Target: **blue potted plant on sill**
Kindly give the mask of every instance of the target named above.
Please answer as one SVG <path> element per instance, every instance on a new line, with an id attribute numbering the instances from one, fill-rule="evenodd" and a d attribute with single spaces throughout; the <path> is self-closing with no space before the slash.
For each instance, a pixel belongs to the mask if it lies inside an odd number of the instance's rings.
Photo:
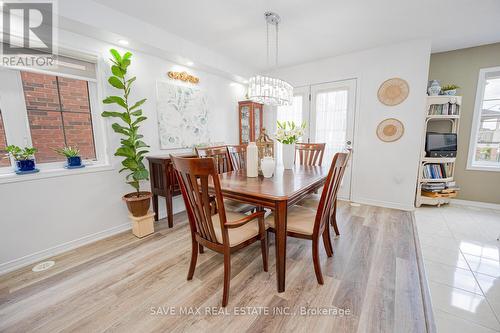
<path id="1" fill-rule="evenodd" d="M 33 147 L 26 147 L 22 148 L 14 145 L 10 145 L 5 148 L 8 154 L 14 158 L 16 162 L 16 168 L 15 172 L 18 174 L 34 173 L 39 171 L 36 167 L 34 156 L 35 152 L 36 154 L 37 149 Z"/>
<path id="2" fill-rule="evenodd" d="M 67 163 L 64 167 L 68 169 L 79 168 L 86 166 L 82 164 L 82 162 L 79 149 L 75 147 L 68 146 L 66 147 L 54 149 L 55 152 L 67 158 Z"/>

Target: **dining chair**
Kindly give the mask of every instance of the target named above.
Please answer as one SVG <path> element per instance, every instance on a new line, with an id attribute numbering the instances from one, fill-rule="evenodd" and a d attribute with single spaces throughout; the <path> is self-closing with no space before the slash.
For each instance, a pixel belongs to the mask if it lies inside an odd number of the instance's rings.
<path id="1" fill-rule="evenodd" d="M 232 168 L 234 170 L 246 169 L 246 155 L 247 145 L 228 145 L 227 148 L 230 156 Z"/>
<path id="2" fill-rule="evenodd" d="M 194 148 L 198 157 L 210 157 L 214 158 L 216 165 L 217 173 L 223 173 L 233 171 L 231 160 L 227 147 L 228 146 L 216 146 L 212 147 Z"/>
<path id="3" fill-rule="evenodd" d="M 320 198 L 322 198 L 318 195 L 313 195 L 302 200 L 297 204 L 303 207 L 316 210 L 319 206 Z M 335 197 L 333 203 L 333 209 L 331 210 L 330 223 L 334 229 L 336 236 L 340 236 L 340 232 L 338 228 L 337 219 L 337 193 L 335 193 Z M 340 181 L 342 181 L 343 173 L 344 172 L 352 152 L 352 149 L 347 149 L 347 156 L 344 161 L 344 164 L 342 168 L 342 175 Z M 340 189 L 340 184 L 339 187 Z"/>
<path id="4" fill-rule="evenodd" d="M 323 158 L 325 147 L 325 143 L 296 143 L 295 147 L 296 155 L 296 162 L 301 165 L 308 165 L 315 166 L 313 165 L 321 166 Z"/>
<path id="5" fill-rule="evenodd" d="M 196 148 L 196 154 L 200 157 L 210 157 L 214 158 L 216 165 L 216 169 L 219 174 L 232 171 L 237 169 L 233 168 L 232 160 L 227 146 L 217 146 L 213 147 Z M 246 203 L 242 203 L 231 199 L 226 199 L 226 207 L 228 210 L 240 212 L 244 213 L 256 210 L 254 206 Z"/>
<path id="6" fill-rule="evenodd" d="M 346 164 L 345 162 L 348 157 L 348 153 L 337 153 L 334 157 L 322 191 L 317 210 L 297 205 L 290 207 L 287 214 L 287 236 L 304 239 L 312 240 L 312 255 L 316 277 L 319 284 L 323 284 L 323 278 L 319 258 L 319 245 L 320 237 L 322 237 L 325 249 L 328 257 L 334 255 L 329 232 L 329 221 L 336 200 L 336 196 L 342 179 Z M 274 217 L 272 213 L 265 221 L 269 226 L 268 231 L 275 232 Z"/>
<path id="7" fill-rule="evenodd" d="M 194 273 L 198 255 L 198 246 L 201 245 L 224 255 L 224 278 L 222 302 L 222 307 L 226 306 L 228 302 L 231 271 L 231 253 L 260 240 L 264 272 L 268 270 L 268 250 L 266 228 L 264 217 L 264 211 L 258 211 L 250 215 L 245 215 L 241 213 L 226 211 L 219 179 L 215 158 L 186 158 L 171 156 L 172 162 L 174 166 L 188 215 L 192 243 L 191 260 L 188 273 L 187 280 L 192 280 Z M 213 184 L 218 214 L 212 215 L 209 188 L 209 184 Z"/>

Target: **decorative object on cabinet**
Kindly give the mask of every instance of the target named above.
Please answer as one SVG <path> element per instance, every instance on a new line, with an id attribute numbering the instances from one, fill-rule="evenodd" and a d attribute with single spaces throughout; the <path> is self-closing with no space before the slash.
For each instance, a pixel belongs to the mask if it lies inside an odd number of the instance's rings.
<path id="1" fill-rule="evenodd" d="M 418 174 L 415 204 L 419 208 L 422 204 L 439 206 L 449 203 L 451 198 L 457 195 L 459 188 L 454 180 L 454 175 L 456 159 L 451 152 L 457 148 L 456 141 L 457 133 L 458 135 L 460 111 L 462 100 L 462 96 L 453 96 L 443 95 L 439 96 L 427 96 L 426 117 L 424 132 L 422 135 L 422 148 Z M 441 150 L 438 154 L 434 154 L 432 150 L 436 145 L 426 141 L 440 134 L 435 132 L 438 128 L 443 139 L 445 138 L 454 147 L 446 147 L 446 149 L 452 149 L 448 155 L 445 150 Z M 449 123 L 449 131 L 443 133 L 444 124 Z"/>
<path id="2" fill-rule="evenodd" d="M 160 142 L 160 149 L 191 148 L 195 145 L 201 142 L 210 142 L 210 134 L 208 126 L 209 110 L 208 103 L 208 99 L 205 93 L 198 88 L 194 87 L 181 86 L 162 81 L 157 81 L 157 104 L 158 122 Z"/>
<path id="3" fill-rule="evenodd" d="M 126 203 L 130 213 L 135 217 L 141 217 L 148 214 L 152 193 L 147 191 L 140 191 L 140 185 L 142 181 L 149 180 L 149 173 L 143 162 L 148 146 L 142 139 L 143 136 L 139 133 L 140 123 L 148 119 L 143 114 L 140 108 L 146 101 L 146 99 L 142 99 L 134 103 L 129 102 L 129 98 L 135 77 L 127 78 L 127 71 L 130 64 L 131 53 L 127 52 L 121 56 L 116 50 L 111 49 L 112 59 L 112 63 L 111 70 L 113 74 L 109 77 L 108 81 L 110 85 L 121 92 L 123 96 L 108 96 L 102 102 L 107 105 L 113 104 L 122 108 L 124 112 L 114 111 L 104 111 L 101 115 L 105 117 L 119 118 L 124 124 L 113 123 L 112 127 L 115 132 L 122 135 L 121 144 L 119 148 L 115 151 L 115 156 L 120 156 L 124 158 L 121 163 L 123 167 L 119 172 L 125 171 L 129 172 L 126 177 L 126 183 L 133 187 L 136 191 L 124 195 L 123 199 Z"/>
<path id="4" fill-rule="evenodd" d="M 306 125 L 305 121 L 299 126 L 292 121 L 282 122 L 277 121 L 277 131 L 275 135 L 277 141 L 281 143 L 282 149 L 282 159 L 283 165 L 285 169 L 292 169 L 294 165 L 295 159 L 295 145 L 299 140 L 303 136 Z"/>
<path id="5" fill-rule="evenodd" d="M 457 89 L 461 87 L 458 86 L 453 84 L 449 85 L 446 85 L 441 88 L 443 95 L 455 96 L 457 92 Z"/>
<path id="6" fill-rule="evenodd" d="M 257 103 L 250 101 L 241 101 L 238 103 L 239 121 L 240 144 L 247 144 L 250 142 L 255 142 L 262 130 L 263 118 L 263 104 Z"/>
<path id="7" fill-rule="evenodd" d="M 259 169 L 259 173 L 262 174 L 261 164 L 261 160 L 265 157 L 273 157 L 274 159 L 274 141 L 267 135 L 265 127 L 264 129 L 263 127 L 259 136 L 256 141 L 256 144 L 258 148 Z"/>
<path id="8" fill-rule="evenodd" d="M 292 105 L 293 95 L 293 87 L 287 82 L 278 78 L 260 75 L 256 75 L 249 79 L 248 90 L 248 95 L 250 100 L 267 105 L 277 106 L 288 105 Z M 266 21 L 267 35 L 267 62 L 269 65 L 270 46 L 269 37 L 270 25 L 275 27 L 275 68 L 278 68 L 278 26 L 281 20 L 280 16 L 278 14 L 271 12 L 265 12 L 264 15 Z"/>
<path id="9" fill-rule="evenodd" d="M 441 87 L 438 80 L 433 80 L 429 82 L 428 93 L 429 96 L 437 96 L 439 95 L 441 91 Z"/>
<path id="10" fill-rule="evenodd" d="M 181 72 L 177 72 L 169 71 L 167 74 L 169 78 L 177 80 L 180 80 L 185 82 L 189 82 L 194 84 L 198 84 L 199 82 L 199 78 L 189 74 L 186 72 L 185 71 Z"/>
<path id="11" fill-rule="evenodd" d="M 7 154 L 14 158 L 16 163 L 16 168 L 15 170 L 16 174 L 26 174 L 39 172 L 39 169 L 36 168 L 36 163 L 33 155 L 37 152 L 37 149 L 33 147 L 26 147 L 22 148 L 18 146 L 14 145 L 10 145 L 6 147 Z"/>
<path id="12" fill-rule="evenodd" d="M 393 142 L 399 140 L 403 136 L 404 132 L 404 125 L 398 119 L 392 118 L 388 118 L 379 123 L 377 127 L 376 133 L 378 138 L 382 141 L 387 142 Z"/>
<path id="13" fill-rule="evenodd" d="M 408 97 L 409 93 L 409 87 L 408 83 L 404 80 L 400 78 L 392 78 L 383 82 L 380 86 L 378 92 L 378 97 L 379 101 L 385 105 L 389 106 L 393 106 L 397 105 L 401 103 Z"/>

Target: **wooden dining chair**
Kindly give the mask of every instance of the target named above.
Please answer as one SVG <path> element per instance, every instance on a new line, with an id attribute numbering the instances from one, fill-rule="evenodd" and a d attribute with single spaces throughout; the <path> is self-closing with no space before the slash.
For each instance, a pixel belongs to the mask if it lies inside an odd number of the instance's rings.
<path id="1" fill-rule="evenodd" d="M 298 205 L 315 210 L 318 209 L 319 204 L 320 200 L 320 195 L 313 195 L 299 202 Z M 337 222 L 337 195 L 335 195 L 333 210 L 331 212 L 330 223 L 334 229 L 336 236 L 340 236 L 340 233 Z M 347 157 L 344 161 L 343 172 L 344 172 L 350 157 L 352 153 L 352 149 L 347 149 Z M 343 173 L 342 176 L 343 178 Z"/>
<path id="2" fill-rule="evenodd" d="M 195 148 L 196 152 L 199 157 L 210 157 L 214 158 L 216 165 L 216 169 L 219 174 L 235 170 L 239 170 L 233 168 L 233 163 L 227 146 L 214 146 L 216 147 Z M 255 206 L 246 203 L 242 203 L 231 199 L 226 199 L 226 208 L 231 211 L 246 213 L 246 212 L 255 211 Z"/>
<path id="3" fill-rule="evenodd" d="M 196 153 L 198 157 L 210 157 L 214 158 L 216 165 L 217 173 L 223 173 L 233 171 L 231 160 L 227 147 L 228 146 L 215 146 L 213 147 L 195 148 Z"/>
<path id="4" fill-rule="evenodd" d="M 313 165 L 321 166 L 323 158 L 325 147 L 325 143 L 296 143 L 295 147 L 296 153 L 296 162 L 301 165 L 308 165 L 315 166 Z"/>
<path id="5" fill-rule="evenodd" d="M 320 237 L 322 237 L 325 249 L 328 257 L 334 255 L 329 232 L 329 222 L 336 198 L 337 194 L 344 172 L 346 164 L 345 162 L 348 157 L 348 153 L 337 153 L 334 157 L 322 192 L 317 210 L 297 205 L 290 207 L 287 214 L 287 236 L 312 240 L 312 255 L 316 277 L 319 284 L 323 284 L 323 278 L 319 258 L 319 245 Z M 274 217 L 272 213 L 266 220 L 269 226 L 268 231 L 275 232 Z"/>
<path id="6" fill-rule="evenodd" d="M 246 155 L 247 145 L 228 145 L 227 147 L 229 155 L 231 160 L 232 168 L 234 170 L 246 169 Z"/>
<path id="7" fill-rule="evenodd" d="M 192 246 L 191 259 L 187 279 L 192 280 L 194 273 L 198 255 L 198 244 L 224 255 L 224 277 L 222 307 L 226 306 L 228 302 L 231 271 L 231 253 L 247 246 L 260 239 L 264 272 L 268 270 L 268 250 L 266 228 L 264 217 L 264 211 L 258 211 L 250 215 L 226 211 L 220 185 L 215 158 L 184 158 L 171 156 L 172 162 L 174 166 L 186 208 L 191 232 Z M 218 214 L 212 215 L 209 184 L 213 184 Z"/>

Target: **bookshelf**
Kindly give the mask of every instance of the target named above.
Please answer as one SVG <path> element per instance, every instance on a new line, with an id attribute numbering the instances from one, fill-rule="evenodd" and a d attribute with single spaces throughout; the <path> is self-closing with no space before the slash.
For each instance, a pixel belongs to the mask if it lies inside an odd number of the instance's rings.
<path id="1" fill-rule="evenodd" d="M 436 189 L 445 184 L 454 181 L 455 166 L 456 158 L 444 157 L 427 157 L 425 150 L 426 131 L 432 131 L 436 127 L 440 128 L 442 132 L 458 133 L 462 100 L 462 96 L 427 96 L 426 114 L 424 132 L 422 136 L 422 150 L 419 165 L 415 204 L 417 208 L 423 205 L 430 205 L 439 206 L 449 203 L 451 198 L 456 196 L 457 191 L 452 189 L 445 189 L 438 192 L 422 191 L 423 188 L 431 188 Z M 441 129 L 446 127 L 446 130 Z"/>

